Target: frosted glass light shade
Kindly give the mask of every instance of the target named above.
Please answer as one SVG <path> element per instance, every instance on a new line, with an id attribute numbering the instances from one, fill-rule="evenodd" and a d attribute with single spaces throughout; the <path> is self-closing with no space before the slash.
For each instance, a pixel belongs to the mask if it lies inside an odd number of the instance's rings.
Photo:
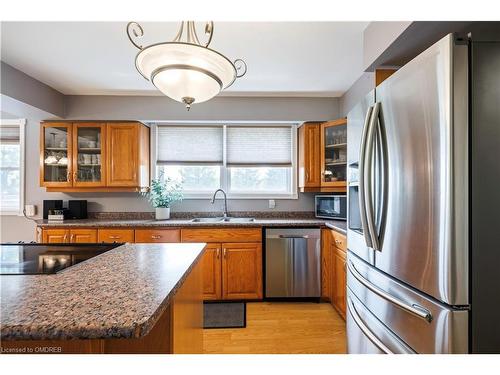
<path id="1" fill-rule="evenodd" d="M 193 98 L 195 103 L 201 103 L 215 96 L 222 90 L 232 84 L 236 78 L 236 70 L 232 62 L 222 55 L 208 48 L 192 44 L 177 42 L 170 42 L 153 45 L 141 50 L 136 58 L 136 67 L 141 74 L 155 85 L 161 92 L 175 100 L 183 102 L 185 98 Z"/>
<path id="2" fill-rule="evenodd" d="M 153 77 L 153 84 L 163 93 L 176 101 L 183 102 L 183 98 L 193 98 L 195 103 L 200 103 L 208 100 L 217 95 L 222 89 L 218 81 L 206 74 L 195 70 L 172 68 L 160 72 Z"/>

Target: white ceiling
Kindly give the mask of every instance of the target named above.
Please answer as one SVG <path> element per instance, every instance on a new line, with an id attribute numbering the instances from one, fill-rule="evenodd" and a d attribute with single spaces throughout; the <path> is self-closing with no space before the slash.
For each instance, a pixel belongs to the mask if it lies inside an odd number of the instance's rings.
<path id="1" fill-rule="evenodd" d="M 214 36 L 210 47 L 224 54 L 232 60 L 241 57 L 249 65 L 247 74 L 226 91 L 224 95 L 341 96 L 362 73 L 362 34 L 368 22 L 215 22 Z M 1 22 L 1 60 L 65 94 L 96 95 L 158 95 L 158 91 L 135 71 L 134 61 L 137 49 L 130 44 L 125 32 L 126 22 Z M 177 31 L 178 23 L 144 22 L 145 35 L 142 40 L 143 45 L 172 40 Z M 203 39 L 203 23 L 198 23 L 199 37 Z"/>

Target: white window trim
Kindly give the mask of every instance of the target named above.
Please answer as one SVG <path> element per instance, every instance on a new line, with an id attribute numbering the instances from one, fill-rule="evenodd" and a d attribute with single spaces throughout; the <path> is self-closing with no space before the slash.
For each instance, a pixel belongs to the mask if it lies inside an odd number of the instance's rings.
<path id="1" fill-rule="evenodd" d="M 235 123 L 225 122 L 219 124 L 223 126 L 223 165 L 221 166 L 220 181 L 220 186 L 227 194 L 227 199 L 234 199 L 247 200 L 256 199 L 294 200 L 298 199 L 297 147 L 297 141 L 298 127 L 296 123 L 290 123 L 292 130 L 292 149 L 291 183 L 291 193 L 272 193 L 268 192 L 262 193 L 231 193 L 229 190 L 229 176 L 226 164 L 226 137 L 227 125 L 235 126 Z M 151 124 L 151 146 L 151 175 L 154 179 L 158 179 L 157 166 L 157 149 L 158 147 L 157 124 Z M 184 192 L 184 199 L 209 199 L 213 196 L 213 192 Z M 186 125 L 195 125 L 197 124 L 184 124 Z M 284 122 L 280 122 L 282 125 Z"/>
<path id="2" fill-rule="evenodd" d="M 0 210 L 0 215 L 5 216 L 23 216 L 25 201 L 25 151 L 25 131 L 26 119 L 0 119 L 0 126 L 11 126 L 15 125 L 19 126 L 20 143 L 20 204 L 19 211 L 4 211 Z"/>

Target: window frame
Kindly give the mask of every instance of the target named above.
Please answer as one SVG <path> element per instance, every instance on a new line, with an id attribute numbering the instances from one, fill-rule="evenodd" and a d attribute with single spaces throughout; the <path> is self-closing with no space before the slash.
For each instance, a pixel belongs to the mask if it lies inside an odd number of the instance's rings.
<path id="1" fill-rule="evenodd" d="M 176 123 L 163 123 L 159 124 L 155 123 L 150 125 L 151 129 L 151 161 L 151 176 L 158 179 L 158 168 L 157 159 L 158 141 L 157 130 L 158 126 L 200 126 L 209 124 L 223 127 L 223 163 L 220 167 L 220 188 L 226 192 L 228 199 L 298 199 L 297 162 L 297 144 L 298 124 L 295 122 L 280 122 L 275 125 L 290 125 L 292 134 L 291 158 L 292 162 L 290 176 L 291 189 L 289 193 L 275 193 L 271 192 L 253 193 L 235 193 L 230 191 L 230 177 L 229 168 L 226 163 L 227 161 L 226 153 L 227 141 L 227 126 L 235 126 L 239 125 L 246 126 L 250 124 L 254 124 L 262 126 L 262 123 L 256 122 L 240 123 L 209 123 L 205 122 L 201 123 L 185 123 L 180 122 Z M 190 191 L 184 193 L 184 199 L 208 199 L 212 197 L 213 193 Z M 274 124 L 266 122 L 271 126 Z"/>
<path id="2" fill-rule="evenodd" d="M 19 210 L 2 210 L 0 207 L 0 216 L 24 216 L 25 194 L 25 154 L 26 150 L 25 145 L 25 131 L 26 119 L 0 119 L 0 126 L 19 126 L 19 150 L 20 154 L 19 161 L 19 173 L 20 177 L 19 182 Z"/>

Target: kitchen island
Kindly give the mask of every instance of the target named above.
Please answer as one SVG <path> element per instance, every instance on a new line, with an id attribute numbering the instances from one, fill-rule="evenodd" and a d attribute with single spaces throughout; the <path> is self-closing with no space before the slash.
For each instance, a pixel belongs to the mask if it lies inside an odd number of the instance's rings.
<path id="1" fill-rule="evenodd" d="M 0 277 L 1 289 L 1 353 L 201 353 L 203 345 L 202 331 L 203 317 L 201 260 L 205 243 L 171 243 L 167 244 L 126 244 L 53 275 L 6 275 Z"/>

